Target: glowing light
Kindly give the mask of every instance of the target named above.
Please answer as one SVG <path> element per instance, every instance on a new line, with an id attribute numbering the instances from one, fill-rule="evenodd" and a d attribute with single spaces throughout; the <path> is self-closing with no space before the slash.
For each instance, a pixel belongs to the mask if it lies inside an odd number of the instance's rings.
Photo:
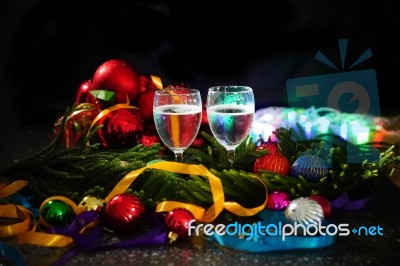
<path id="1" fill-rule="evenodd" d="M 318 122 L 319 126 L 319 132 L 323 134 L 328 133 L 329 129 L 329 127 L 330 123 L 328 119 L 323 117 L 320 117 L 317 122 Z"/>
<path id="2" fill-rule="evenodd" d="M 383 129 L 382 122 L 371 116 L 343 113 L 335 109 L 329 108 L 317 108 L 313 107 L 305 109 L 299 108 L 269 107 L 268 108 L 260 109 L 255 112 L 253 125 L 250 134 L 254 142 L 261 137 L 265 140 L 270 137 L 274 139 L 274 132 L 278 127 L 295 128 L 297 123 L 301 125 L 305 131 L 307 137 L 310 138 L 316 137 L 320 134 L 335 134 L 356 144 L 360 144 L 372 141 L 373 137 L 371 132 L 375 132 Z"/>
<path id="3" fill-rule="evenodd" d="M 340 134 L 339 134 L 343 139 L 347 139 L 348 129 L 348 127 L 346 123 L 342 123 L 340 127 Z"/>

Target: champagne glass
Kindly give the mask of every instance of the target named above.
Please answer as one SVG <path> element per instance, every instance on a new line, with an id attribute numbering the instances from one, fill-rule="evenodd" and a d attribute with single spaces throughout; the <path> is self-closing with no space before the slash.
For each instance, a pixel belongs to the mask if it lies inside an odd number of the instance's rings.
<path id="1" fill-rule="evenodd" d="M 235 150 L 247 137 L 252 125 L 255 108 L 253 89 L 247 86 L 227 85 L 229 86 L 217 86 L 209 88 L 207 98 L 207 114 L 210 128 L 212 133 L 218 142 L 226 148 L 229 163 L 231 168 L 233 163 L 235 155 Z"/>
<path id="2" fill-rule="evenodd" d="M 172 87 L 172 86 L 155 92 L 153 104 L 153 116 L 157 132 L 163 142 L 169 149 L 173 151 L 175 157 L 175 161 L 182 163 L 183 151 L 191 145 L 198 133 L 201 124 L 202 110 L 202 101 L 200 93 L 198 90 L 182 87 Z"/>

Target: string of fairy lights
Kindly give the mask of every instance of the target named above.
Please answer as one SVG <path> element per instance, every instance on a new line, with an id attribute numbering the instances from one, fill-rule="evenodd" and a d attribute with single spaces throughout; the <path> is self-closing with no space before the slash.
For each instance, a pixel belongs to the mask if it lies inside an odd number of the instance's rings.
<path id="1" fill-rule="evenodd" d="M 270 137 L 275 141 L 273 133 L 278 127 L 295 128 L 298 123 L 303 127 L 307 138 L 313 138 L 323 134 L 336 134 L 349 141 L 356 144 L 363 144 L 375 140 L 375 134 L 383 129 L 383 125 L 385 122 L 383 118 L 379 118 L 369 115 L 362 114 L 341 112 L 335 109 L 327 107 L 315 108 L 316 107 L 304 108 L 270 107 L 259 109 L 255 112 L 253 125 L 249 133 L 252 139 L 256 140 L 260 138 L 266 140 Z"/>

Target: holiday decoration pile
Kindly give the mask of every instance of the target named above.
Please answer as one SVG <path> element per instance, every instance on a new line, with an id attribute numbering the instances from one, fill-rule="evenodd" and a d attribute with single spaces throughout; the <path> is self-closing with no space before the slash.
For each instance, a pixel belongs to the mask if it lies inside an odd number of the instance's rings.
<path id="1" fill-rule="evenodd" d="M 191 220 L 213 222 L 224 211 L 231 211 L 233 215 L 255 217 L 264 209 L 285 213 L 289 222 L 307 223 L 304 218 L 312 216 L 311 221 L 317 223 L 332 216 L 331 201 L 343 194 L 367 186 L 372 186 L 374 180 L 391 176 L 400 163 L 399 146 L 382 143 L 355 145 L 335 135 L 323 135 L 313 139 L 307 139 L 301 125 L 294 128 L 279 128 L 274 133 L 277 141 L 247 138 L 237 149 L 233 167 L 227 168 L 229 164 L 225 148 L 208 132 L 206 118 L 197 142 L 185 151 L 182 164 L 174 163 L 172 154 L 161 144 L 152 124 L 152 97 L 154 90 L 163 88 L 157 78 L 138 74 L 127 62 L 120 60 L 110 60 L 101 65 L 92 79 L 83 82 L 78 91 L 75 104 L 55 123 L 53 140 L 48 146 L 0 172 L 6 183 L 0 190 L 15 182 L 24 181 L 18 188 L 10 189 L 5 198 L 19 191 L 25 197 L 32 194 L 40 204 L 38 217 L 26 227 L 12 230 L 13 234 L 0 236 L 19 236 L 29 231 L 52 232 L 55 236 L 64 235 L 66 245 L 76 244 L 81 248 L 85 245 L 59 228 L 69 228 L 77 221 L 85 221 L 86 225 L 80 228 L 78 235 L 95 227 L 103 227 L 116 233 L 136 233 L 146 221 L 148 213 L 157 213 L 162 225 L 152 220 L 158 229 L 166 227 L 157 236 L 149 237 L 155 243 L 164 243 L 167 238 L 172 242 L 187 237 L 188 224 Z M 31 235 L 32 243 L 20 236 L 20 243 L 37 244 L 51 246 L 50 241 L 46 243 L 38 241 L 39 236 Z M 9 204 L 25 213 L 30 212 L 13 204 Z M 359 163 L 350 163 L 358 158 L 365 158 Z M 376 154 L 377 160 L 369 161 Z M 152 237 L 164 239 L 158 242 Z M 90 215 L 90 219 L 81 215 Z"/>

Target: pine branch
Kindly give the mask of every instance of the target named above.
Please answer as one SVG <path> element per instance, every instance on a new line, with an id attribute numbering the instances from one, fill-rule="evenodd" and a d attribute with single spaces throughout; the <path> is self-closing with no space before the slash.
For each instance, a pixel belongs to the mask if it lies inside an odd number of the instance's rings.
<path id="1" fill-rule="evenodd" d="M 158 158 L 158 154 L 161 149 L 159 144 L 155 144 L 151 146 L 145 146 L 141 144 L 129 149 L 121 149 L 115 150 L 101 149 L 97 145 L 71 148 L 51 154 L 46 157 L 42 157 L 25 162 L 18 163 L 0 172 L 1 175 L 10 180 L 24 179 L 28 181 L 28 185 L 32 190 L 40 195 L 47 197 L 55 195 L 70 195 L 76 192 L 79 196 L 83 196 L 87 190 L 91 189 L 95 185 L 101 185 L 105 190 L 110 191 L 119 181 L 124 176 L 129 172 L 145 166 L 147 162 Z"/>
<path id="2" fill-rule="evenodd" d="M 201 164 L 211 169 L 216 169 L 220 171 L 226 169 L 228 169 L 230 164 L 227 156 L 227 152 L 224 146 L 223 146 L 211 135 L 206 132 L 201 132 L 201 135 L 211 144 L 205 148 L 199 149 L 189 148 L 185 150 L 185 155 L 184 162 L 190 163 Z M 255 160 L 265 152 L 261 151 L 256 151 L 256 147 L 249 135 L 237 148 L 235 154 L 235 158 L 233 164 L 231 168 L 249 171 L 252 171 L 252 167 Z"/>

